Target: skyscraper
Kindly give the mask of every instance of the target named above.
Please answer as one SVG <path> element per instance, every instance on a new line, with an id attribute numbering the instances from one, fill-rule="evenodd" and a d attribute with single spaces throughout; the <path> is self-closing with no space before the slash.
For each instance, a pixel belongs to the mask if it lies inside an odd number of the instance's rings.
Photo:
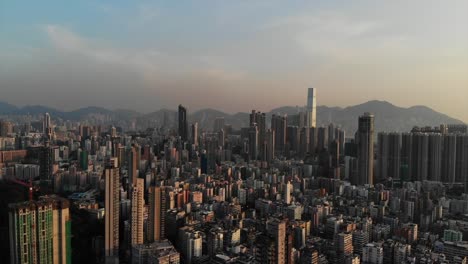
<path id="1" fill-rule="evenodd" d="M 300 142 L 299 147 L 299 151 L 300 157 L 305 157 L 305 155 L 309 152 L 310 142 L 310 128 L 308 127 L 304 127 L 300 128 L 300 135 L 299 140 Z"/>
<path id="2" fill-rule="evenodd" d="M 343 263 L 346 255 L 347 256 L 353 254 L 352 234 L 350 233 L 339 233 L 334 237 L 336 250 L 340 263 Z"/>
<path id="3" fill-rule="evenodd" d="M 105 169 L 105 253 L 106 257 L 118 257 L 119 243 L 119 225 L 120 203 L 119 195 L 120 193 L 120 181 L 119 168 L 110 166 Z"/>
<path id="4" fill-rule="evenodd" d="M 428 150 L 429 154 L 428 161 L 428 180 L 437 181 L 441 181 L 442 157 L 443 135 L 436 133 L 434 133 L 429 135 L 429 146 Z"/>
<path id="5" fill-rule="evenodd" d="M 388 165 L 389 157 L 388 159 L 389 145 L 389 135 L 384 132 L 380 132 L 382 133 L 378 133 L 378 142 L 377 153 L 378 151 L 377 160 L 377 178 L 381 180 L 384 180 L 389 177 L 388 174 Z"/>
<path id="6" fill-rule="evenodd" d="M 316 89 L 314 88 L 308 88 L 307 107 L 307 126 L 310 127 L 316 127 Z"/>
<path id="7" fill-rule="evenodd" d="M 284 201 L 286 204 L 290 204 L 291 202 L 291 195 L 293 187 L 291 183 L 289 181 L 285 184 L 284 195 Z"/>
<path id="8" fill-rule="evenodd" d="M 299 152 L 300 140 L 300 129 L 296 126 L 287 126 L 286 139 L 285 154 L 287 158 L 290 158 L 292 153 L 297 153 Z"/>
<path id="9" fill-rule="evenodd" d="M 356 135 L 357 136 L 356 140 L 358 145 L 358 175 L 352 179 L 352 183 L 357 185 L 361 185 L 368 184 L 373 185 L 374 181 L 373 169 L 374 157 L 374 115 L 367 113 L 363 113 L 365 114 L 359 117 L 358 131 Z"/>
<path id="10" fill-rule="evenodd" d="M 52 181 L 53 167 L 54 160 L 53 159 L 52 150 L 50 146 L 49 147 L 49 142 L 45 142 L 45 145 L 42 147 L 40 147 L 39 157 L 40 171 L 40 178 L 41 186 L 48 187 L 51 183 Z"/>
<path id="11" fill-rule="evenodd" d="M 400 179 L 401 153 L 401 134 L 397 133 L 385 133 L 383 132 L 378 134 L 378 171 L 377 176 L 380 180 L 384 180 L 390 177 L 394 179 Z"/>
<path id="12" fill-rule="evenodd" d="M 138 178 L 135 184 L 132 189 L 132 206 L 131 229 L 131 245 L 143 244 L 144 240 L 143 230 L 144 224 L 144 179 Z"/>
<path id="13" fill-rule="evenodd" d="M 259 138 L 259 145 L 260 147 L 264 144 L 266 128 L 266 115 L 265 113 L 257 112 L 254 110 L 253 109 L 250 115 L 250 126 L 253 126 L 255 123 L 258 128 Z"/>
<path id="14" fill-rule="evenodd" d="M 192 144 L 196 146 L 198 146 L 198 123 L 196 122 L 192 124 L 191 129 Z"/>
<path id="15" fill-rule="evenodd" d="M 275 133 L 273 130 L 269 129 L 266 132 L 266 136 L 265 143 L 266 141 L 266 146 L 265 151 L 266 149 L 265 157 L 267 162 L 269 163 L 274 159 L 275 155 Z"/>
<path id="16" fill-rule="evenodd" d="M 457 136 L 454 134 L 448 134 L 444 136 L 443 144 L 442 167 L 442 181 L 446 183 L 454 183 L 456 179 L 455 174 L 456 176 L 456 154 Z"/>
<path id="17" fill-rule="evenodd" d="M 149 202 L 150 208 L 149 208 L 148 231 L 149 241 L 153 242 L 155 241 L 159 241 L 165 238 L 165 232 L 164 225 L 165 227 L 166 204 L 166 196 L 165 189 L 166 188 L 162 187 L 153 186 L 149 188 Z"/>
<path id="18" fill-rule="evenodd" d="M 187 109 L 181 105 L 179 105 L 178 110 L 178 133 L 179 135 L 183 141 L 187 141 L 188 139 L 188 128 L 187 113 Z"/>
<path id="19" fill-rule="evenodd" d="M 50 115 L 49 113 L 45 113 L 43 119 L 43 133 L 45 134 L 49 134 L 49 131 L 51 127 L 51 120 Z"/>
<path id="20" fill-rule="evenodd" d="M 268 221 L 267 222 L 267 231 L 269 236 L 273 238 L 274 238 L 275 244 L 275 256 L 273 256 L 274 262 L 271 263 L 283 264 L 286 263 L 286 222 L 287 221 L 274 218 Z"/>
<path id="21" fill-rule="evenodd" d="M 315 154 L 317 150 L 318 139 L 318 135 L 317 135 L 318 130 L 315 126 L 314 128 L 309 128 L 309 134 L 310 132 L 309 139 L 309 151 L 311 154 Z"/>
<path id="22" fill-rule="evenodd" d="M 412 169 L 412 134 L 410 133 L 404 133 L 400 136 L 402 137 L 401 156 L 401 160 L 400 179 L 403 181 L 410 181 L 412 177 L 411 175 Z"/>
<path id="23" fill-rule="evenodd" d="M 11 263 L 71 263 L 71 226 L 68 200 L 55 196 L 44 196 L 38 201 L 31 201 L 13 204 L 9 205 L 10 253 Z"/>
<path id="24" fill-rule="evenodd" d="M 330 177 L 337 179 L 341 179 L 340 166 L 340 145 L 338 140 L 335 140 L 330 143 L 329 152 L 330 154 L 329 159 Z"/>
<path id="25" fill-rule="evenodd" d="M 455 177 L 457 182 L 464 183 L 465 183 L 466 186 L 466 182 L 468 177 L 468 135 L 462 135 L 458 134 L 457 137 L 456 158 L 456 165 L 455 172 L 456 176 Z"/>
<path id="26" fill-rule="evenodd" d="M 420 181 L 427 180 L 428 168 L 429 146 L 429 138 L 428 134 L 424 133 L 413 133 L 412 146 L 413 144 L 412 151 L 412 179 L 415 181 Z"/>
<path id="27" fill-rule="evenodd" d="M 317 145 L 316 149 L 319 153 L 325 150 L 326 149 L 328 149 L 328 128 L 326 127 L 320 127 L 316 130 L 317 132 Z"/>
<path id="28" fill-rule="evenodd" d="M 131 147 L 129 150 L 128 155 L 128 167 L 129 175 L 128 173 L 129 179 L 129 181 L 131 185 L 135 185 L 136 184 L 136 180 L 138 177 L 138 163 L 139 163 L 137 150 L 136 149 L 135 147 Z"/>
<path id="29" fill-rule="evenodd" d="M 191 264 L 194 257 L 198 257 L 202 256 L 203 245 L 202 240 L 201 232 L 193 230 L 192 227 L 185 226 L 178 229 L 178 240 L 179 246 L 178 248 L 181 252 L 185 260 L 185 263 Z"/>
<path id="30" fill-rule="evenodd" d="M 284 154 L 286 141 L 287 120 L 287 116 L 281 116 L 273 114 L 272 117 L 271 124 L 271 128 L 275 133 L 275 150 L 277 153 Z"/>
<path id="31" fill-rule="evenodd" d="M 259 143 L 259 133 L 258 128 L 254 123 L 254 126 L 251 126 L 249 129 L 249 158 L 252 160 L 257 160 L 259 147 L 258 141 Z"/>

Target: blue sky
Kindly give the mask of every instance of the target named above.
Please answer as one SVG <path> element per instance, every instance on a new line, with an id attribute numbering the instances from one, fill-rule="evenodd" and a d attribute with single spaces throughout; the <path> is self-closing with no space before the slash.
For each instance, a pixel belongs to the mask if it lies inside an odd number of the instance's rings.
<path id="1" fill-rule="evenodd" d="M 192 109 L 211 107 L 231 112 L 244 111 L 254 108 L 265 111 L 281 105 L 305 105 L 307 86 L 318 87 L 318 103 L 333 106 L 346 106 L 374 99 L 389 101 L 400 106 L 425 105 L 468 122 L 468 2 L 463 0 L 367 1 L 218 1 L 13 1 L 5 0 L 0 2 L 0 85 L 2 100 L 19 105 L 32 104 L 43 104 L 63 109 L 72 109 L 91 104 L 112 108 L 127 108 L 147 112 L 164 107 L 174 108 L 180 102 Z"/>

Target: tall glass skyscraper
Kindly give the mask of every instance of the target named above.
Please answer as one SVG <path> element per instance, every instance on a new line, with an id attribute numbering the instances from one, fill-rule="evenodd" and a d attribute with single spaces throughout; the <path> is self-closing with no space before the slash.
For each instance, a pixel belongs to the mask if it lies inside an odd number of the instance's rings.
<path id="1" fill-rule="evenodd" d="M 310 88 L 308 89 L 307 106 L 307 126 L 310 127 L 316 127 L 316 89 L 314 88 Z"/>

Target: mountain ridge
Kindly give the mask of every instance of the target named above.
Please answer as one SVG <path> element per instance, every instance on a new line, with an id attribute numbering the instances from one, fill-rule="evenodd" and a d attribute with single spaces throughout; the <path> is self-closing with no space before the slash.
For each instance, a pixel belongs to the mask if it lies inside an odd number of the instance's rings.
<path id="1" fill-rule="evenodd" d="M 327 125 L 331 123 L 337 124 L 343 128 L 349 133 L 353 133 L 357 128 L 357 117 L 365 112 L 369 112 L 375 114 L 375 123 L 376 131 L 394 131 L 401 132 L 408 131 L 414 126 L 436 126 L 442 124 L 462 124 L 464 122 L 434 110 L 426 106 L 421 105 L 417 105 L 405 108 L 393 104 L 387 101 L 373 100 L 359 104 L 343 107 L 317 106 L 317 115 L 318 125 Z M 121 109 L 110 110 L 102 107 L 89 106 L 70 111 L 63 111 L 50 107 L 39 105 L 31 105 L 20 107 L 4 102 L 0 102 L 0 115 L 7 115 L 11 116 L 20 115 L 38 115 L 48 112 L 55 118 L 79 121 L 97 115 L 105 116 L 112 120 L 126 121 L 135 120 L 137 124 L 143 126 L 163 124 L 173 126 L 177 124 L 177 111 L 165 108 L 149 113 L 141 113 L 133 110 Z M 211 130 L 213 126 L 213 122 L 216 117 L 225 117 L 225 124 L 230 124 L 236 129 L 247 126 L 249 122 L 249 112 L 228 113 L 212 108 L 203 108 L 190 113 L 188 117 L 189 122 L 198 122 L 200 128 Z M 280 106 L 266 112 L 268 124 L 272 114 L 285 114 L 289 116 L 294 115 L 301 111 L 305 110 L 305 106 Z"/>

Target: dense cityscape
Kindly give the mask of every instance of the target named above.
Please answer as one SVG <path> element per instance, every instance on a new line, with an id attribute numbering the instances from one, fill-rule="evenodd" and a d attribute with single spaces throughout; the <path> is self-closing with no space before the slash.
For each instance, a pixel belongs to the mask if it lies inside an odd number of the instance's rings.
<path id="1" fill-rule="evenodd" d="M 383 264 L 468 263 L 468 192 L 468 139 L 467 124 L 443 124 L 439 126 L 415 127 L 408 132 L 376 131 L 374 121 L 382 117 L 364 111 L 356 121 L 358 131 L 344 131 L 339 124 L 317 125 L 317 89 L 309 88 L 304 99 L 305 106 L 292 115 L 280 113 L 270 115 L 252 109 L 247 126 L 237 129 L 220 117 L 210 120 L 211 128 L 201 128 L 197 122 L 189 122 L 187 108 L 179 104 L 176 116 L 166 111 L 162 122 L 152 122 L 144 130 L 131 123 L 109 121 L 100 116 L 81 122 L 66 120 L 46 113 L 0 119 L 1 216 L 0 225 L 2 259 L 10 263 L 171 263 L 279 263 L 289 264 L 310 263 Z"/>

